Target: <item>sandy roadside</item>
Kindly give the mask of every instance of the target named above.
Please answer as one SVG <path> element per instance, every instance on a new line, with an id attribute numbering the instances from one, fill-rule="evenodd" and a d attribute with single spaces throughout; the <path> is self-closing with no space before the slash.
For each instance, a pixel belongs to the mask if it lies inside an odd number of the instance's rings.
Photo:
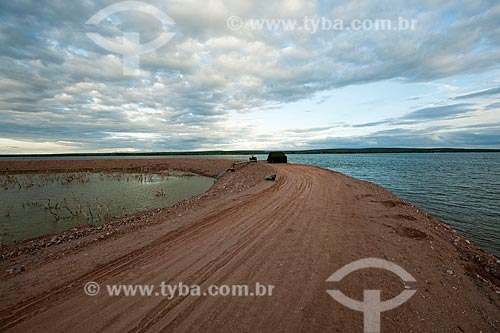
<path id="1" fill-rule="evenodd" d="M 184 331 L 318 331 L 363 332 L 363 315 L 338 304 L 325 291 L 337 287 L 352 298 L 362 299 L 364 289 L 382 289 L 383 300 L 392 298 L 405 289 L 405 284 L 391 273 L 371 269 L 355 272 L 337 285 L 325 280 L 339 268 L 356 260 L 371 257 L 386 259 L 403 267 L 418 281 L 410 287 L 418 291 L 411 299 L 400 307 L 382 314 L 382 332 L 497 332 L 500 328 L 500 265 L 497 259 L 481 250 L 440 222 L 379 186 L 323 169 L 298 165 L 270 165 L 259 163 L 241 167 L 224 177 L 207 192 L 168 208 L 139 214 L 113 222 L 102 228 L 86 227 L 36 241 L 40 247 L 29 241 L 17 247 L 2 247 L 3 258 L 0 262 L 0 294 L 2 298 L 0 314 L 0 330 L 27 331 L 155 331 L 176 329 Z M 134 297 L 86 296 L 82 286 L 89 281 L 110 284 L 156 285 L 162 282 L 204 285 L 263 284 L 274 286 L 274 295 L 267 297 Z M 39 162 L 0 162 L 0 171 L 65 170 L 114 170 L 152 167 L 182 170 L 213 176 L 226 169 L 232 161 L 218 160 L 162 159 L 148 162 L 144 160 L 108 161 L 48 162 L 40 168 Z M 274 183 L 263 179 L 269 172 L 279 175 Z"/>

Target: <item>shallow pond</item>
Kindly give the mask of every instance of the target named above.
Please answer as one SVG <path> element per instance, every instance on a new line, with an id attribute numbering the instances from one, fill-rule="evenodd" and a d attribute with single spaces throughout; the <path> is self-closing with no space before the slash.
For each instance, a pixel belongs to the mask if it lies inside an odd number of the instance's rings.
<path id="1" fill-rule="evenodd" d="M 0 175 L 0 240 L 3 244 L 10 243 L 68 229 L 85 224 L 99 224 L 137 212 L 170 206 L 186 198 L 205 192 L 213 183 L 213 179 L 193 174 L 192 173 L 169 172 L 150 174 L 126 173 L 64 173 L 7 175 Z"/>

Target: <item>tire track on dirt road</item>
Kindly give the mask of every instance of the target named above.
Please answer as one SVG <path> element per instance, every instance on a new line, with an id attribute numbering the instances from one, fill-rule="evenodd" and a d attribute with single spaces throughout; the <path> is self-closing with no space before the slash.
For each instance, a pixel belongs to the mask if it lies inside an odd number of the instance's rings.
<path id="1" fill-rule="evenodd" d="M 1 328 L 16 331 L 128 331 L 132 332 L 181 331 L 197 332 L 216 331 L 362 331 L 363 316 L 335 302 L 325 291 L 333 286 L 325 281 L 336 270 L 355 260 L 372 257 L 387 259 L 404 267 L 417 279 L 416 288 L 419 292 L 402 307 L 383 314 L 382 321 L 384 331 L 493 331 L 496 318 L 500 318 L 500 310 L 493 293 L 463 269 L 460 252 L 437 231 L 444 228 L 419 210 L 378 186 L 323 169 L 298 165 L 269 165 L 278 176 L 275 183 L 237 196 L 228 194 L 217 204 L 204 206 L 183 215 L 190 223 L 181 225 L 173 231 L 161 233 L 160 226 L 151 242 L 141 246 L 100 267 L 91 270 L 51 290 L 48 295 L 42 294 L 21 302 L 2 313 Z M 80 289 L 85 281 L 98 280 L 102 284 L 157 285 L 161 280 L 173 284 L 181 282 L 187 285 L 252 285 L 259 283 L 275 286 L 272 297 L 204 297 L 178 296 L 171 299 L 159 297 L 110 297 L 104 294 L 92 299 Z M 365 289 L 384 289 L 384 297 L 391 298 L 406 288 L 398 278 L 379 270 L 367 270 L 351 276 L 337 286 L 353 298 L 361 299 Z M 412 238 L 393 231 L 401 222 L 397 219 L 383 217 L 405 216 L 408 225 L 429 237 Z M 453 269 L 453 276 L 446 272 Z M 105 242 L 98 246 L 107 247 Z"/>

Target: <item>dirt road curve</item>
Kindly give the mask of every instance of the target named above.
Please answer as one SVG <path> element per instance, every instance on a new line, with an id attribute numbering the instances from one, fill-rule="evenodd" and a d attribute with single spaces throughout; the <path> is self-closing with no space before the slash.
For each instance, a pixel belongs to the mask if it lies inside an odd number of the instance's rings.
<path id="1" fill-rule="evenodd" d="M 398 264 L 414 276 L 417 282 L 406 286 L 418 292 L 401 307 L 382 313 L 382 332 L 498 332 L 500 312 L 498 288 L 498 264 L 492 256 L 479 251 L 439 222 L 378 186 L 323 169 L 297 165 L 259 165 L 245 167 L 230 175 L 210 192 L 182 210 L 172 210 L 158 218 L 159 222 L 129 232 L 125 231 L 76 249 L 34 255 L 3 261 L 2 270 L 15 261 L 26 263 L 26 271 L 14 276 L 2 276 L 2 304 L 0 330 L 65 332 L 128 331 L 140 332 L 177 330 L 183 332 L 228 331 L 308 331 L 363 332 L 363 314 L 344 307 L 327 294 L 327 289 L 340 289 L 349 297 L 362 300 L 364 289 L 381 289 L 383 299 L 393 298 L 406 289 L 405 284 L 392 273 L 378 269 L 365 269 L 352 273 L 338 283 L 326 282 L 329 276 L 344 265 L 359 259 L 371 257 L 385 259 Z M 272 296 L 254 297 L 220 296 L 130 297 L 106 295 L 106 284 L 158 285 L 163 281 L 169 284 L 200 285 L 203 289 L 211 285 L 274 285 Z M 87 296 L 82 288 L 89 280 L 101 284 L 101 293 L 94 297 Z M 269 171 L 278 174 L 275 182 L 260 181 Z M 238 187 L 238 179 L 255 180 L 251 187 Z"/>

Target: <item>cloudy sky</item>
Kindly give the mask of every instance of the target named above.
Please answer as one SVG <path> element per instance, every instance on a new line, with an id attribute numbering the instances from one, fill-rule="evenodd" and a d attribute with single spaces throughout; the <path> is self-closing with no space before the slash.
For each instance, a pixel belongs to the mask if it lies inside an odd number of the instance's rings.
<path id="1" fill-rule="evenodd" d="M 143 0 L 171 17 L 175 24 L 166 24 L 152 14 L 135 11 L 116 12 L 96 25 L 84 24 L 95 14 L 118 1 L 17 0 L 0 2 L 0 153 L 34 153 L 259 149 L 297 149 L 351 147 L 465 147 L 500 148 L 500 2 L 496 0 L 335 0 L 274 0 L 270 1 L 216 0 Z M 378 31 L 374 29 L 351 30 L 258 28 L 247 23 L 263 19 L 322 19 L 341 20 L 347 27 L 355 20 L 387 19 L 397 22 L 400 18 L 416 20 L 415 30 Z M 86 33 L 96 33 L 116 43 L 124 40 L 124 34 L 139 33 L 141 44 L 153 41 L 165 31 L 176 34 L 166 45 L 140 56 L 140 72 L 124 76 L 122 56 L 95 44 Z M 228 18 L 238 16 L 244 23 L 240 30 L 228 27 Z"/>

